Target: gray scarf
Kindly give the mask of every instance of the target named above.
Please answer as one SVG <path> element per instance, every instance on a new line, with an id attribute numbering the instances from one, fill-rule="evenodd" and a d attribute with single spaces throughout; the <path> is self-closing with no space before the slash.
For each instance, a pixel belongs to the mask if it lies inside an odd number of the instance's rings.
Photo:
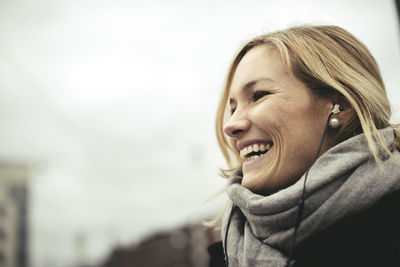
<path id="1" fill-rule="evenodd" d="M 297 244 L 309 237 L 327 228 L 336 222 L 371 206 L 384 196 L 400 189 L 400 174 L 398 165 L 382 153 L 383 162 L 380 168 L 369 151 L 364 135 L 358 135 L 339 144 L 324 153 L 315 163 L 310 170 L 307 179 L 305 204 L 302 221 L 297 233 Z M 227 190 L 227 194 L 234 204 L 231 209 L 226 212 L 222 224 L 222 238 L 227 255 L 229 267 L 240 266 L 285 266 L 288 254 L 292 244 L 297 206 L 303 190 L 304 175 L 294 184 L 289 187 L 268 196 L 263 196 L 253 193 L 240 185 L 242 177 L 240 168 L 230 178 Z M 394 139 L 393 129 L 389 127 L 380 131 L 387 145 L 392 151 L 396 158 L 400 160 L 400 153 L 392 148 Z"/>

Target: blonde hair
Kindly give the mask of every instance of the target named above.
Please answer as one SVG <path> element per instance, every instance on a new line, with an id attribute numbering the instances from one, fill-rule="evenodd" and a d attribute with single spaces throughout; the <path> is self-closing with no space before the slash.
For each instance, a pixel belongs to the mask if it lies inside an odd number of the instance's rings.
<path id="1" fill-rule="evenodd" d="M 310 90 L 318 96 L 327 97 L 338 95 L 343 98 L 351 105 L 355 112 L 354 118 L 341 127 L 336 137 L 336 141 L 340 142 L 360 133 L 364 133 L 370 150 L 376 161 L 380 162 L 379 152 L 383 151 L 392 156 L 378 130 L 391 125 L 390 120 L 391 110 L 383 82 L 377 63 L 366 46 L 345 30 L 336 26 L 314 26 L 306 25 L 293 27 L 288 29 L 259 36 L 253 39 L 243 46 L 234 59 L 229 69 L 224 89 L 218 106 L 216 120 L 216 134 L 220 148 L 227 162 L 228 169 L 221 170 L 223 176 L 227 177 L 241 164 L 241 160 L 236 150 L 231 147 L 223 131 L 224 124 L 227 113 L 227 104 L 232 80 L 237 66 L 246 53 L 255 47 L 263 45 L 279 51 L 284 65 L 291 74 L 307 85 Z"/>

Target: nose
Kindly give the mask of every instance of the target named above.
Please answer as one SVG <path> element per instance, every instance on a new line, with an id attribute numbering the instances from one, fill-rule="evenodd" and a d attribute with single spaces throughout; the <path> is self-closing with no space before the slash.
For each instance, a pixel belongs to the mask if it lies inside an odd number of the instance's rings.
<path id="1" fill-rule="evenodd" d="M 250 128 L 250 122 L 248 119 L 241 117 L 242 118 L 238 118 L 238 113 L 235 112 L 234 114 L 225 125 L 224 127 L 224 131 L 228 136 L 232 137 L 236 137 L 245 132 Z"/>

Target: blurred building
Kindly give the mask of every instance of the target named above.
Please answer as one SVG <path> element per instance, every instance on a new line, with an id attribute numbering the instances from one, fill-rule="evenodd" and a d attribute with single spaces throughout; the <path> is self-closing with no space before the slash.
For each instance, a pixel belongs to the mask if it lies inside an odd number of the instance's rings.
<path id="1" fill-rule="evenodd" d="M 208 245 L 220 239 L 220 235 L 218 231 L 213 230 L 200 225 L 188 225 L 183 227 L 169 231 L 158 233 L 151 236 L 139 243 L 128 247 L 124 247 L 116 248 L 105 262 L 103 267 L 143 267 L 147 266 L 158 267 L 204 267 L 209 266 L 209 256 L 207 250 Z"/>
<path id="2" fill-rule="evenodd" d="M 29 170 L 27 166 L 15 164 L 3 163 L 0 162 L 0 267 L 27 267 L 29 263 L 28 232 L 28 184 Z"/>

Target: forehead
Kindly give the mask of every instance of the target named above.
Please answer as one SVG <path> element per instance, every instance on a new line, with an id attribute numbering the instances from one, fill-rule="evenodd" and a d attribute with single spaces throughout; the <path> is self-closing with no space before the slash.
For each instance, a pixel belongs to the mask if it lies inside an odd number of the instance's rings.
<path id="1" fill-rule="evenodd" d="M 282 62 L 279 52 L 266 46 L 257 46 L 249 51 L 242 59 L 237 66 L 232 79 L 229 94 L 231 98 L 235 98 L 236 95 L 246 91 L 255 85 L 261 83 L 265 86 L 271 87 L 272 86 L 277 86 L 282 83 L 288 74 Z"/>

